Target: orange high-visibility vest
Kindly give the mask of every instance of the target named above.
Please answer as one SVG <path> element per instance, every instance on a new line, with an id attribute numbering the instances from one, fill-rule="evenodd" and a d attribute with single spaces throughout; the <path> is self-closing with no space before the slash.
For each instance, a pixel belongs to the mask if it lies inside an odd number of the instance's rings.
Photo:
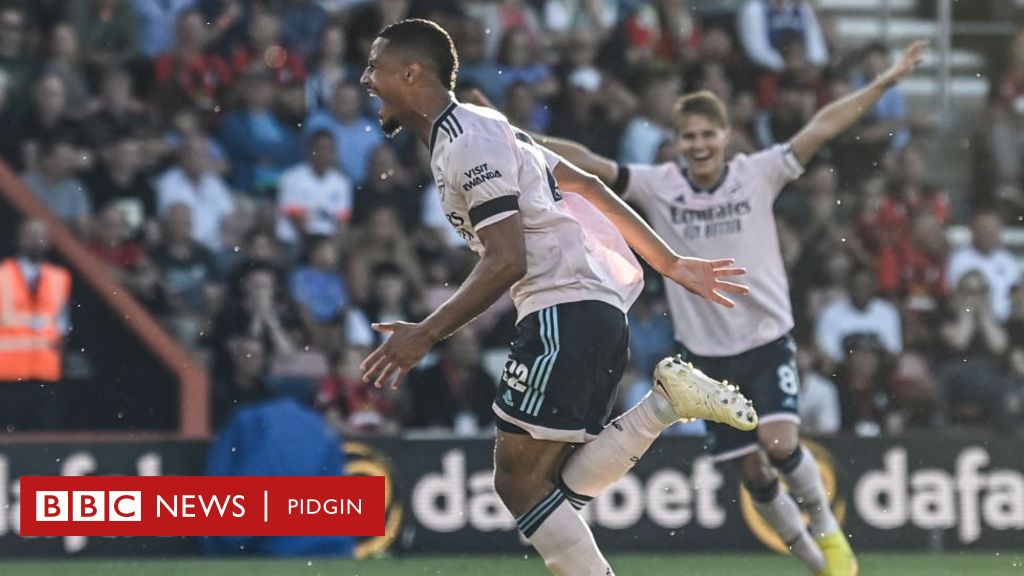
<path id="1" fill-rule="evenodd" d="M 7 259 L 0 263 L 0 382 L 26 380 L 57 382 L 61 379 L 61 343 L 63 336 L 60 324 L 61 316 L 70 299 L 71 279 L 69 272 L 61 267 L 42 263 L 35 290 L 31 290 L 16 259 Z"/>

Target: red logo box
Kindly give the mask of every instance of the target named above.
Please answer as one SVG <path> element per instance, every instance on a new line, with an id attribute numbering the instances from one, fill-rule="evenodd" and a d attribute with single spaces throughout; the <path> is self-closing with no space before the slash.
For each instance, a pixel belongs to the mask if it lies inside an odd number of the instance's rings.
<path id="1" fill-rule="evenodd" d="M 385 480 L 384 476 L 290 477 L 108 476 L 104 477 L 22 476 L 21 481 L 21 535 L 26 536 L 314 536 L 318 535 L 379 536 L 385 532 Z"/>

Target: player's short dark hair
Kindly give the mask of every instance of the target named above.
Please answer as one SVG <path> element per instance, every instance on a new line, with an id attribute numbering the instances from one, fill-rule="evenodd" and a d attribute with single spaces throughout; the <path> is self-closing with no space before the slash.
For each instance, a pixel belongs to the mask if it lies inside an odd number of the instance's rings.
<path id="1" fill-rule="evenodd" d="M 435 69 L 439 80 L 450 90 L 455 89 L 458 66 L 458 55 L 451 36 L 440 26 L 433 21 L 421 19 L 407 19 L 392 24 L 384 28 L 377 36 L 388 40 L 388 50 L 400 50 L 407 56 L 414 59 L 428 61 Z"/>
<path id="2" fill-rule="evenodd" d="M 725 105 L 715 94 L 708 90 L 702 90 L 680 97 L 677 101 L 674 109 L 677 125 L 684 116 L 693 115 L 703 116 L 723 129 L 729 128 L 729 117 Z"/>

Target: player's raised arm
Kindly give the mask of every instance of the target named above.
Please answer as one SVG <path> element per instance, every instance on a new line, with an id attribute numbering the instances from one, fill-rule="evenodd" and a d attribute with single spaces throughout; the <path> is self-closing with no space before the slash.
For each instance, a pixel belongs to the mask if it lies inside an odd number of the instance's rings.
<path id="1" fill-rule="evenodd" d="M 553 173 L 559 184 L 567 190 L 578 193 L 595 206 L 612 222 L 629 245 L 660 274 L 671 279 L 691 292 L 723 306 L 733 307 L 734 303 L 722 293 L 744 295 L 749 292 L 747 287 L 725 280 L 725 278 L 745 274 L 745 269 L 734 267 L 732 259 L 708 260 L 680 256 L 628 205 L 594 175 L 584 172 L 570 161 L 564 159 L 554 167 Z"/>
<path id="2" fill-rule="evenodd" d="M 927 51 L 929 44 L 925 41 L 917 41 L 910 45 L 896 62 L 865 87 L 824 107 L 812 119 L 791 141 L 793 151 L 798 160 L 806 165 L 822 146 L 846 130 L 865 114 L 883 95 L 890 88 L 898 83 L 915 69 Z"/>

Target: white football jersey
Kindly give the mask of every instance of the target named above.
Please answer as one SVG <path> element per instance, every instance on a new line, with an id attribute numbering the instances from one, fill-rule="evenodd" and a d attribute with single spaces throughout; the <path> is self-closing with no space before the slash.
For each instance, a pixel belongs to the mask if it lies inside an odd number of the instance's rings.
<path id="1" fill-rule="evenodd" d="M 624 198 L 641 206 L 654 230 L 682 255 L 709 259 L 734 258 L 737 266 L 745 267 L 748 273 L 738 280 L 752 289 L 748 296 L 734 298 L 737 307 L 729 309 L 698 297 L 671 281 L 665 282 L 676 339 L 697 355 L 713 357 L 733 356 L 770 342 L 789 332 L 794 324 L 790 302 L 788 282 L 777 235 L 773 204 L 786 183 L 799 177 L 804 169 L 785 143 L 750 155 L 738 155 L 729 162 L 719 182 L 703 191 L 690 181 L 684 168 L 672 162 L 652 166 L 626 165 Z"/>
<path id="2" fill-rule="evenodd" d="M 477 234 L 480 229 L 518 213 L 521 219 L 527 259 L 527 273 L 510 290 L 520 320 L 531 313 L 557 304 L 588 300 L 603 301 L 626 312 L 642 290 L 642 270 L 618 231 L 598 210 L 577 195 L 560 191 L 549 167 L 559 163 L 558 157 L 536 145 L 528 135 L 512 127 L 503 115 L 489 108 L 452 102 L 434 122 L 430 139 L 431 166 L 443 206 L 445 217 L 475 253 L 482 255 L 485 249 Z"/>

